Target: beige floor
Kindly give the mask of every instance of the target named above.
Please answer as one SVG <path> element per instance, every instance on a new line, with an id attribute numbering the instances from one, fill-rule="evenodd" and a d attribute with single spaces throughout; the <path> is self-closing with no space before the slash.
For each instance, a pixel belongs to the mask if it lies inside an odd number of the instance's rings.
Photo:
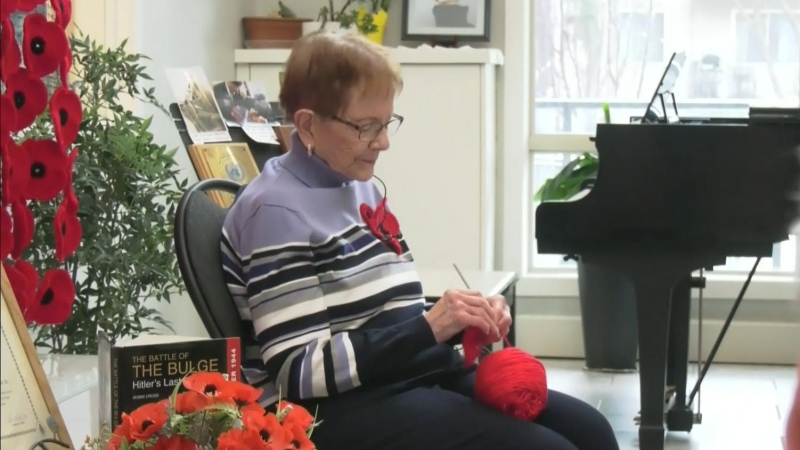
<path id="1" fill-rule="evenodd" d="M 668 432 L 666 450 L 783 450 L 783 438 L 788 410 L 796 382 L 796 370 L 790 367 L 748 366 L 740 365 L 713 365 L 707 375 L 701 390 L 700 401 L 703 423 L 695 426 L 691 433 Z M 634 419 L 639 409 L 639 395 L 638 374 L 611 374 L 582 371 L 582 362 L 571 360 L 544 360 L 548 373 L 548 383 L 551 388 L 573 395 L 593 405 L 606 415 L 616 432 L 622 450 L 638 449 L 638 434 Z M 696 379 L 696 371 L 693 365 L 689 375 L 691 387 Z"/>

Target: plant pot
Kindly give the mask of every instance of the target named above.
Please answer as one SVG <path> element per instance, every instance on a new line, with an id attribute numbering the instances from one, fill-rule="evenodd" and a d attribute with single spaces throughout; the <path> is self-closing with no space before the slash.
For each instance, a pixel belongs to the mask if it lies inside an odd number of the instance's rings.
<path id="1" fill-rule="evenodd" d="M 377 29 L 371 33 L 365 34 L 365 37 L 376 44 L 382 45 L 388 18 L 388 13 L 384 10 L 380 10 L 379 12 L 372 14 L 372 22 Z M 361 8 L 359 11 L 358 19 L 359 23 L 363 23 L 368 14 L 365 9 Z"/>
<path id="2" fill-rule="evenodd" d="M 355 32 L 355 29 L 345 28 L 341 28 L 340 22 L 329 21 L 324 23 L 324 28 L 323 26 L 323 22 L 317 21 L 309 21 L 302 24 L 302 34 L 305 35 L 313 33 L 322 29 L 332 32 L 340 32 L 344 33 L 349 32 Z"/>
<path id="3" fill-rule="evenodd" d="M 636 298 L 633 286 L 627 278 L 614 270 L 601 265 L 589 264 L 578 261 L 578 279 L 586 369 L 597 370 L 627 372 L 636 370 L 638 343 L 638 326 Z"/>
<path id="4" fill-rule="evenodd" d="M 258 43 L 262 43 L 266 46 L 270 43 L 288 43 L 298 40 L 303 34 L 303 24 L 309 19 L 287 18 L 251 17 L 243 17 L 242 22 L 245 43 L 252 43 L 247 46 L 258 46 Z"/>

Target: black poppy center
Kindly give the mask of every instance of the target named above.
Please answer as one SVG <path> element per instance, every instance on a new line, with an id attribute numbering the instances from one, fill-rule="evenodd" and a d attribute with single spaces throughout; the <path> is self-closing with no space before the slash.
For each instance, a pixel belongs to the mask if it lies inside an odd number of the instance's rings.
<path id="1" fill-rule="evenodd" d="M 62 223 L 61 228 L 61 232 L 62 236 L 66 235 L 67 230 L 66 223 Z"/>
<path id="2" fill-rule="evenodd" d="M 204 390 L 204 394 L 211 396 L 215 395 L 218 391 L 215 385 L 211 384 L 205 386 Z"/>
<path id="3" fill-rule="evenodd" d="M 42 306 L 46 306 L 52 302 L 54 298 L 54 294 L 52 289 L 47 289 L 44 294 L 40 303 L 41 303 Z"/>
<path id="4" fill-rule="evenodd" d="M 43 54 L 45 51 L 45 40 L 41 37 L 37 36 L 32 39 L 30 44 L 31 50 L 34 54 L 39 55 Z"/>
<path id="5" fill-rule="evenodd" d="M 15 91 L 13 95 L 14 104 L 17 109 L 20 109 L 24 107 L 26 102 L 26 97 L 23 91 Z"/>
<path id="6" fill-rule="evenodd" d="M 260 430 L 259 433 L 260 438 L 265 442 L 268 442 L 270 438 L 271 437 L 269 432 L 266 430 Z"/>
<path id="7" fill-rule="evenodd" d="M 292 444 L 294 447 L 299 449 L 301 447 L 301 443 L 297 440 L 293 440 L 292 443 Z"/>
<path id="8" fill-rule="evenodd" d="M 59 112 L 59 117 L 60 125 L 63 126 L 68 122 L 68 118 L 69 118 L 68 112 L 64 109 L 60 109 Z"/>
<path id="9" fill-rule="evenodd" d="M 30 176 L 33 178 L 44 178 L 46 175 L 46 167 L 43 163 L 39 162 L 33 162 L 30 167 Z"/>
<path id="10" fill-rule="evenodd" d="M 153 425 L 154 425 L 154 423 L 153 421 L 148 419 L 149 420 L 144 420 L 142 423 L 142 431 L 147 430 L 147 428 Z"/>

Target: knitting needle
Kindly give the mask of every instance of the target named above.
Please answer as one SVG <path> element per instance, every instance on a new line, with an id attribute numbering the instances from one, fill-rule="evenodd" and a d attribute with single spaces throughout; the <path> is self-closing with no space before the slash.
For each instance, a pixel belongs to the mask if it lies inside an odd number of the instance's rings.
<path id="1" fill-rule="evenodd" d="M 471 289 L 468 282 L 467 281 L 463 274 L 458 267 L 457 264 L 453 263 L 453 266 L 467 289 Z"/>

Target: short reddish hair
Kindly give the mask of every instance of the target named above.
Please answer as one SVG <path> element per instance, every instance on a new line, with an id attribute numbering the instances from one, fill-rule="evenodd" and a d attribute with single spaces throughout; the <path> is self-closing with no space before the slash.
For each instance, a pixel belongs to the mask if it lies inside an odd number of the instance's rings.
<path id="1" fill-rule="evenodd" d="M 403 82 L 398 65 L 390 57 L 385 48 L 355 33 L 340 33 L 320 31 L 302 37 L 294 46 L 284 69 L 284 77 L 279 97 L 280 103 L 286 114 L 287 120 L 293 120 L 294 114 L 301 109 L 309 109 L 323 116 L 331 116 L 339 114 L 347 108 L 354 95 L 391 94 L 398 93 L 402 90 Z"/>

